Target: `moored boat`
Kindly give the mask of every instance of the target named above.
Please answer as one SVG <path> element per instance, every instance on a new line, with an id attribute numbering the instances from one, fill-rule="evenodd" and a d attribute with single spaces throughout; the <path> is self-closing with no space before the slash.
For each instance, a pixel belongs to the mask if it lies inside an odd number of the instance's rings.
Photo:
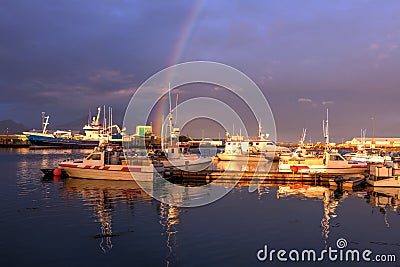
<path id="1" fill-rule="evenodd" d="M 353 174 L 362 173 L 367 171 L 368 167 L 367 163 L 355 162 L 350 162 L 345 159 L 335 150 L 325 150 L 322 155 L 314 157 L 306 158 L 308 157 L 298 158 L 284 159 L 280 159 L 279 164 L 279 172 L 307 173 L 313 173 L 336 174 Z"/>
<path id="2" fill-rule="evenodd" d="M 66 160 L 58 164 L 70 177 L 78 178 L 107 180 L 124 181 L 153 181 L 153 175 L 161 175 L 164 171 L 164 166 L 162 163 L 153 161 L 146 155 L 123 156 L 122 148 L 118 147 L 100 146 L 87 156 L 82 159 L 76 160 Z"/>
<path id="3" fill-rule="evenodd" d="M 327 117 L 326 121 L 323 121 L 323 129 L 326 146 L 324 152 L 321 154 L 317 154 L 310 156 L 304 156 L 295 154 L 288 158 L 284 157 L 280 158 L 279 163 L 279 172 L 308 173 L 337 174 L 354 174 L 366 172 L 368 167 L 367 163 L 361 162 L 352 162 L 348 161 L 336 150 L 330 148 L 329 138 L 328 121 L 328 109 L 327 112 Z"/>
<path id="4" fill-rule="evenodd" d="M 168 129 L 164 137 L 164 122 L 162 125 L 161 134 L 162 138 L 161 142 L 162 142 L 161 146 L 166 158 L 161 160 L 165 167 L 170 168 L 174 168 L 179 169 L 185 171 L 196 172 L 201 171 L 209 167 L 212 161 L 212 156 L 206 156 L 204 157 L 200 155 L 190 153 L 189 146 L 181 146 L 179 140 L 180 128 L 175 127 L 172 121 L 173 117 L 171 105 L 168 118 L 169 121 L 168 125 Z M 171 104 L 170 87 L 169 89 L 169 99 Z"/>
<path id="5" fill-rule="evenodd" d="M 112 143 L 122 145 L 122 132 L 118 125 L 113 125 L 111 119 L 113 115 L 109 114 L 110 121 L 108 127 L 104 126 L 100 122 L 100 118 L 101 108 L 98 108 L 97 116 L 92 118 L 92 121 L 85 125 L 83 128 L 85 135 L 68 131 L 57 130 L 52 132 L 48 131 L 47 127 L 49 123 L 49 116 L 45 116 L 44 111 L 42 114 L 42 132 L 31 131 L 22 133 L 28 138 L 32 148 L 38 148 L 43 147 L 48 148 L 52 147 L 57 148 L 93 148 L 99 145 L 100 142 L 106 141 Z M 117 129 L 118 134 L 113 134 L 112 129 Z M 104 118 L 104 125 L 106 125 L 106 122 Z"/>
<path id="6" fill-rule="evenodd" d="M 276 145 L 273 141 L 268 139 L 268 134 L 265 135 L 266 139 L 262 133 L 262 129 L 259 125 L 259 136 L 256 138 L 245 138 L 240 135 L 231 137 L 227 131 L 226 135 L 226 139 L 224 152 L 217 154 L 218 159 L 224 161 L 247 161 L 254 162 L 271 161 L 276 158 L 278 158 L 280 154 L 291 152 L 287 147 L 283 147 Z"/>

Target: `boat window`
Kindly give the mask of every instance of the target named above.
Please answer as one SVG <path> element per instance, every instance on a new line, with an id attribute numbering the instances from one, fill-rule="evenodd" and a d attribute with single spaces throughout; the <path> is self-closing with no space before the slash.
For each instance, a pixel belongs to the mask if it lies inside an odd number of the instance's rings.
<path id="1" fill-rule="evenodd" d="M 258 141 L 257 143 L 256 141 L 255 145 L 259 145 Z"/>
<path id="2" fill-rule="evenodd" d="M 340 161 L 345 160 L 343 158 L 338 155 L 330 155 L 330 160 L 335 161 Z"/>
<path id="3" fill-rule="evenodd" d="M 88 155 L 90 156 L 86 159 L 91 160 L 100 160 L 101 159 L 101 155 L 98 153 L 94 154 Z"/>

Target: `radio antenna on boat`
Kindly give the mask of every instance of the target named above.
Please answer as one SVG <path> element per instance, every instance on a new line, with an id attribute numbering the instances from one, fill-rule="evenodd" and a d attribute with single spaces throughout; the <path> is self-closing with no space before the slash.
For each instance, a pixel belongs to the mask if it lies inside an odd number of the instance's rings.
<path id="1" fill-rule="evenodd" d="M 87 125 L 90 125 L 91 117 L 91 112 L 89 108 L 88 118 Z"/>
<path id="2" fill-rule="evenodd" d="M 177 94 L 176 99 L 176 103 L 175 107 L 176 111 L 174 112 L 176 112 L 175 119 L 175 123 L 173 124 L 177 125 L 178 111 L 177 107 L 178 105 L 178 98 L 179 94 Z"/>
<path id="3" fill-rule="evenodd" d="M 328 122 L 329 118 L 328 117 L 329 113 L 328 112 L 328 107 L 327 109 L 327 114 L 326 112 L 327 116 L 326 120 L 327 121 L 323 120 L 323 132 L 325 140 L 327 146 L 329 146 L 330 141 L 329 140 L 329 126 Z"/>
<path id="4" fill-rule="evenodd" d="M 164 150 L 164 137 L 165 139 L 164 134 L 164 114 L 162 114 L 161 119 L 161 148 L 163 152 Z"/>
<path id="5" fill-rule="evenodd" d="M 171 95 L 171 87 L 169 82 L 168 92 L 169 100 L 169 106 L 170 110 L 169 115 L 169 121 L 170 137 L 170 144 L 172 147 L 173 143 L 172 137 L 173 135 L 173 129 L 172 116 L 172 112 Z"/>
<path id="6" fill-rule="evenodd" d="M 262 127 L 261 122 L 262 121 L 258 121 L 258 126 L 259 124 L 258 131 L 258 135 L 260 139 L 263 139 Z"/>
<path id="7" fill-rule="evenodd" d="M 172 111 L 171 96 L 171 85 L 169 82 L 168 89 L 168 93 L 169 103 L 169 107 L 170 115 Z"/>
<path id="8" fill-rule="evenodd" d="M 300 137 L 300 142 L 301 146 L 305 144 L 304 143 L 306 136 L 307 128 L 303 128 L 303 132 L 301 138 Z"/>
<path id="9" fill-rule="evenodd" d="M 104 133 L 107 126 L 106 125 L 106 118 L 105 116 L 106 112 L 106 108 L 104 104 L 103 106 L 103 133 Z"/>
<path id="10" fill-rule="evenodd" d="M 42 112 L 41 115 L 41 119 L 42 121 L 41 120 L 42 133 L 44 133 L 44 124 L 45 112 Z"/>

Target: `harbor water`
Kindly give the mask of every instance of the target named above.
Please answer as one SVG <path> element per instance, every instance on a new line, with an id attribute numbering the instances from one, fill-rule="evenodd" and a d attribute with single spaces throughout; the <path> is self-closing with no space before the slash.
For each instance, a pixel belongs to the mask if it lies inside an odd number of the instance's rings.
<path id="1" fill-rule="evenodd" d="M 241 183 L 225 196 L 214 203 L 195 208 L 175 207 L 161 203 L 146 194 L 133 182 L 97 181 L 70 178 L 45 180 L 39 169 L 53 167 L 67 157 L 81 157 L 87 150 L 32 150 L 21 148 L 0 150 L 1 188 L 1 210 L 0 225 L 2 230 L 0 266 L 209 266 L 356 266 L 400 266 L 400 242 L 399 189 L 376 189 L 365 187 L 352 191 L 339 191 L 319 184 L 265 182 L 253 192 L 249 192 L 247 183 Z M 361 253 L 367 249 L 372 252 L 369 262 L 362 259 L 356 261 L 341 259 L 340 255 L 334 260 L 326 257 L 320 261 L 295 259 L 296 254 L 292 253 L 293 259 L 289 259 L 290 250 L 316 250 L 318 257 L 321 251 L 330 249 L 357 250 Z M 270 250 L 285 250 L 287 261 L 279 260 L 276 255 L 260 261 L 259 255 L 264 256 L 266 247 Z M 395 255 L 395 261 L 377 262 L 376 254 L 383 260 Z"/>

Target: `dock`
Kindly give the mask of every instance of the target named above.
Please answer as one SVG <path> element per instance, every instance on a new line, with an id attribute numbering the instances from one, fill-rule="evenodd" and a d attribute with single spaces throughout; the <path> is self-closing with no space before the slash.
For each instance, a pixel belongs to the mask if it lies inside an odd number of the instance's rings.
<path id="1" fill-rule="evenodd" d="M 0 134 L 0 147 L 9 147 L 14 148 L 29 147 L 30 145 L 30 143 L 26 136 L 21 134 Z"/>
<path id="2" fill-rule="evenodd" d="M 248 182 L 253 181 L 256 183 L 273 182 L 277 181 L 282 182 L 282 181 L 291 182 L 303 182 L 324 183 L 328 183 L 330 178 L 336 178 L 339 174 L 308 173 L 288 173 L 278 172 L 274 170 L 267 172 L 240 171 L 226 170 L 204 170 L 196 172 L 191 172 L 173 168 L 167 168 L 165 172 L 167 174 L 165 178 L 173 182 L 184 183 L 199 183 L 206 184 L 217 181 L 218 183 L 223 182 L 230 182 L 235 181 Z"/>

